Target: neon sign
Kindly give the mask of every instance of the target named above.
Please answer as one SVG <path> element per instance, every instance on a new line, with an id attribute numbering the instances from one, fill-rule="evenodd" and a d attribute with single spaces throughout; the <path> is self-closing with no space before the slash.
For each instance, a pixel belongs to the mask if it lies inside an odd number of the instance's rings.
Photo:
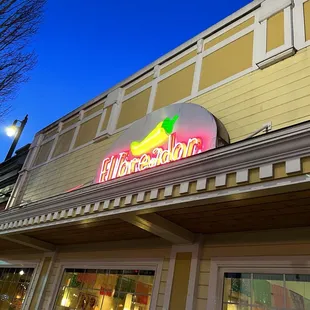
<path id="1" fill-rule="evenodd" d="M 178 137 L 176 132 L 173 132 L 174 126 L 180 116 L 176 115 L 172 118 L 166 118 L 157 124 L 155 128 L 143 139 L 140 141 L 133 141 L 130 145 L 130 151 L 124 151 L 106 158 L 102 161 L 98 182 L 103 182 L 134 173 L 179 160 L 200 153 L 202 149 L 203 142 L 201 138 L 197 137 L 190 138 L 185 141 L 178 141 Z M 165 143 L 168 146 L 164 147 Z"/>
<path id="2" fill-rule="evenodd" d="M 217 119 L 203 107 L 192 103 L 178 103 L 164 107 L 146 115 L 135 122 L 120 135 L 117 138 L 112 144 L 100 164 L 95 181 L 95 182 L 100 183 L 104 182 L 150 169 L 180 160 L 215 148 L 229 143 L 229 136 L 225 128 L 218 119 Z"/>

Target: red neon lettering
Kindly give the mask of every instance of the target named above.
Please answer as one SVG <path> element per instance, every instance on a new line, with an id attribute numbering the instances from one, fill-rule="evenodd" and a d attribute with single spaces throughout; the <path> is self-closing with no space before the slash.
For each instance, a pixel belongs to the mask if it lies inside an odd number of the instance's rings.
<path id="1" fill-rule="evenodd" d="M 169 136 L 167 149 L 160 147 L 154 148 L 151 153 L 142 155 L 139 157 L 135 157 L 129 160 L 129 152 L 122 152 L 117 155 L 114 155 L 103 160 L 99 176 L 99 182 L 104 182 L 112 179 L 148 169 L 184 158 L 200 153 L 202 149 L 202 140 L 199 138 L 191 138 L 186 142 L 177 142 L 175 133 Z"/>

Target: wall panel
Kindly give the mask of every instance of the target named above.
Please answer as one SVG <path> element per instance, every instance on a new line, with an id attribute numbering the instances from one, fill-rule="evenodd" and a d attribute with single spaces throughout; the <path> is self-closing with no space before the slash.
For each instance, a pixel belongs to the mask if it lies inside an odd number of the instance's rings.
<path id="1" fill-rule="evenodd" d="M 147 88 L 147 89 L 141 92 L 136 95 L 125 101 L 123 101 L 117 125 L 117 128 L 121 128 L 145 116 L 147 111 L 148 104 L 151 91 L 151 88 Z"/>
<path id="2" fill-rule="evenodd" d="M 268 52 L 274 49 L 283 45 L 284 45 L 285 41 L 284 34 L 284 11 L 282 11 L 278 13 L 267 19 L 267 52 Z"/>
<path id="3" fill-rule="evenodd" d="M 158 83 L 158 86 L 153 110 L 156 110 L 178 101 L 189 96 L 190 96 L 192 88 L 195 65 L 193 64 L 189 66 L 166 78 Z"/>
<path id="4" fill-rule="evenodd" d="M 252 67 L 253 49 L 253 32 L 252 32 L 242 37 L 219 49 L 203 58 L 199 88 L 199 90 L 209 87 L 251 67 Z"/>

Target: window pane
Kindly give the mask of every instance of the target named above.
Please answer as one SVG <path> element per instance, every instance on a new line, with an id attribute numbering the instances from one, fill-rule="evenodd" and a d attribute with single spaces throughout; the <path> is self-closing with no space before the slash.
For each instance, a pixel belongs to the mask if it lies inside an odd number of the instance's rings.
<path id="1" fill-rule="evenodd" d="M 65 269 L 54 308 L 58 310 L 77 309 L 115 310 L 119 309 L 124 310 L 149 310 L 154 278 L 154 271 L 144 270 L 119 270 L 113 269 L 109 270 L 105 269 Z"/>
<path id="2" fill-rule="evenodd" d="M 33 269 L 29 268 L 25 269 L 19 268 L 0 268 L 0 310 L 8 310 L 12 309 L 16 310 L 20 310 L 25 299 L 28 287 L 33 273 Z"/>
<path id="3" fill-rule="evenodd" d="M 253 282 L 252 286 L 253 288 L 253 292 L 252 303 L 259 309 L 266 309 L 283 308 L 285 307 L 284 302 L 284 276 L 280 274 L 253 274 Z"/>
<path id="4" fill-rule="evenodd" d="M 237 273 L 225 273 L 224 278 L 223 302 L 222 309 L 225 310 L 297 310 L 310 310 L 310 275 L 296 274 L 277 274 L 255 273 L 251 274 Z"/>
<path id="5" fill-rule="evenodd" d="M 287 292 L 287 308 L 297 310 L 301 309 L 310 310 L 310 275 L 305 275 L 296 274 L 292 275 L 285 275 L 286 284 Z"/>
<path id="6" fill-rule="evenodd" d="M 250 304 L 251 287 L 250 282 L 251 278 L 250 274 L 246 273 L 225 273 L 224 278 L 224 291 L 223 302 L 226 303 L 241 304 L 245 305 Z M 233 306 L 232 309 L 234 309 Z"/>

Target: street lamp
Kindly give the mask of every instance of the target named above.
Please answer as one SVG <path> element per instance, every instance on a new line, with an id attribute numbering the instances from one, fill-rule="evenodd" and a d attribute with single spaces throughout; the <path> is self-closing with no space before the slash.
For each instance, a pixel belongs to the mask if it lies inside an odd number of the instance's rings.
<path id="1" fill-rule="evenodd" d="M 6 133 L 9 137 L 14 137 L 14 139 L 10 148 L 5 159 L 5 161 L 11 158 L 13 154 L 20 137 L 26 124 L 28 120 L 28 115 L 26 115 L 24 119 L 22 121 L 18 120 L 15 120 L 12 125 L 8 127 L 5 129 Z M 19 127 L 18 125 L 17 127 L 17 123 L 20 123 Z"/>

